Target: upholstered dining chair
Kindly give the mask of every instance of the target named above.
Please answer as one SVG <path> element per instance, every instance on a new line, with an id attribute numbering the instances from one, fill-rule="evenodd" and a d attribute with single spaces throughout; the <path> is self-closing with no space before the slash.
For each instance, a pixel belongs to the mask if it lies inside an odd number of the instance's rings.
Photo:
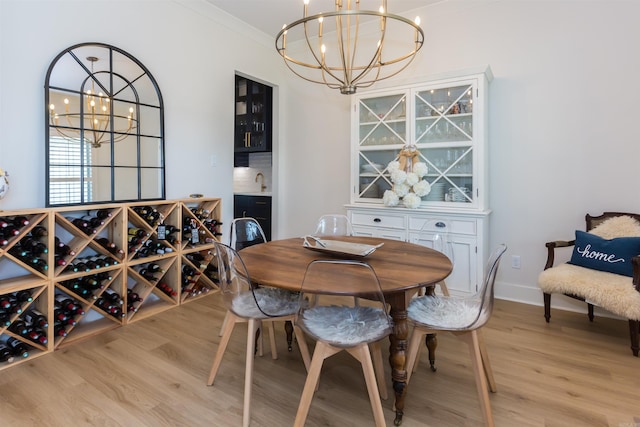
<path id="1" fill-rule="evenodd" d="M 316 340 L 316 344 L 294 424 L 298 427 L 304 426 L 317 385 L 324 360 L 344 350 L 361 363 L 374 416 L 376 426 L 386 426 L 385 422 L 376 375 L 369 344 L 378 342 L 389 335 L 392 330 L 391 320 L 387 312 L 384 298 L 377 275 L 371 266 L 363 262 L 347 260 L 314 260 L 307 267 L 301 288 L 299 310 L 295 320 L 296 332 L 299 328 L 308 336 Z M 381 367 L 381 355 L 374 354 L 374 358 Z M 354 303 L 354 294 L 360 301 L 359 305 Z M 378 371 L 378 383 L 384 374 Z"/>
<path id="2" fill-rule="evenodd" d="M 340 214 L 325 214 L 320 217 L 317 223 L 315 233 L 314 231 L 314 236 L 318 237 L 327 236 L 352 236 L 354 233 L 352 225 L 347 216 Z"/>
<path id="3" fill-rule="evenodd" d="M 229 246 L 216 242 L 215 246 L 220 282 L 220 292 L 227 309 L 228 316 L 207 382 L 208 386 L 213 384 L 234 328 L 237 323 L 248 322 L 246 353 L 243 422 L 243 426 L 249 426 L 254 357 L 256 343 L 255 336 L 263 320 L 287 320 L 292 321 L 299 307 L 299 301 L 298 294 L 275 288 L 261 287 L 257 288 L 252 285 L 248 272 L 239 254 Z M 307 369 L 310 362 L 310 354 L 303 336 L 297 336 L 301 353 Z"/>
<path id="4" fill-rule="evenodd" d="M 238 251 L 244 248 L 257 244 L 263 243 L 267 241 L 265 234 L 258 221 L 251 217 L 245 217 L 241 218 L 236 218 L 232 220 L 230 228 L 230 241 L 229 246 Z M 273 322 L 269 321 L 264 321 L 269 324 L 269 334 L 272 358 L 277 360 L 277 348 L 275 342 L 275 331 Z M 292 351 L 292 330 L 291 322 L 285 322 L 285 329 L 287 336 L 287 345 L 288 351 Z M 220 331 L 221 336 L 227 321 L 226 315 Z M 262 346 L 260 345 L 260 354 L 262 355 Z M 263 342 L 259 341 L 260 344 Z"/>
<path id="5" fill-rule="evenodd" d="M 496 386 L 485 345 L 481 333 L 481 329 L 489 319 L 493 308 L 495 280 L 501 258 L 507 249 L 505 245 L 500 245 L 494 251 L 487 262 L 483 284 L 477 293 L 471 297 L 423 296 L 412 300 L 408 308 L 408 319 L 415 325 L 409 346 L 407 361 L 407 382 L 408 384 L 417 359 L 418 350 L 425 335 L 443 331 L 450 332 L 467 342 L 469 349 L 479 398 L 484 420 L 487 426 L 494 425 L 487 388 L 496 393 Z"/>

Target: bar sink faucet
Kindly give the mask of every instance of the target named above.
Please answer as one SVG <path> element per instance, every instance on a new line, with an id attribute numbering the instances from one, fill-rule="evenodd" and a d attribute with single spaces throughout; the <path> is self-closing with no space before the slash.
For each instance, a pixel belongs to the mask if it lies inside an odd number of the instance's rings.
<path id="1" fill-rule="evenodd" d="M 258 172 L 255 178 L 255 182 L 258 182 L 259 177 L 261 181 L 261 192 L 264 192 L 267 187 L 264 183 L 264 176 L 262 172 Z"/>

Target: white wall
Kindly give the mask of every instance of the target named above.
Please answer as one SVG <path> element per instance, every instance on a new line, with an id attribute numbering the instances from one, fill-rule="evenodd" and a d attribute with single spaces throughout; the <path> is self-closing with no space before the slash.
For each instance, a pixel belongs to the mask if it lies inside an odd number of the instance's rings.
<path id="1" fill-rule="evenodd" d="M 635 21 L 640 14 L 640 3 L 629 1 L 504 1 L 449 0 L 407 15 L 421 15 L 427 43 L 404 78 L 410 78 L 489 64 L 495 77 L 490 89 L 490 165 L 491 247 L 505 241 L 510 247 L 498 278 L 499 296 L 541 304 L 536 279 L 545 262 L 544 242 L 558 238 L 572 238 L 573 230 L 584 227 L 583 214 L 611 210 L 640 212 L 640 203 L 631 189 L 635 180 L 633 161 L 640 157 L 640 145 L 635 137 L 640 87 L 636 83 L 640 60 L 637 50 L 640 30 Z M 131 1 L 42 1 L 0 0 L 0 166 L 11 172 L 11 189 L 0 210 L 44 205 L 44 74 L 55 54 L 78 42 L 97 41 L 113 44 L 129 52 L 147 66 L 161 86 L 166 107 L 168 198 L 179 198 L 195 192 L 223 197 L 225 218 L 231 218 L 233 77 L 235 71 L 275 84 L 278 109 L 274 162 L 275 229 L 277 238 L 305 234 L 322 212 L 341 211 L 349 199 L 349 98 L 293 77 L 281 64 L 269 35 L 257 35 L 199 0 Z M 522 256 L 522 269 L 510 269 L 510 255 Z M 217 167 L 210 167 L 210 156 L 215 154 Z"/>

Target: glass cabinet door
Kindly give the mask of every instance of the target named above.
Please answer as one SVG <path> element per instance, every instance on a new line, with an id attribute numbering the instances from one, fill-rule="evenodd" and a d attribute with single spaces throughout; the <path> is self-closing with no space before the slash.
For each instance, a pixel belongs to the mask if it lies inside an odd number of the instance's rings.
<path id="1" fill-rule="evenodd" d="M 484 185 L 484 179 L 479 174 L 482 169 L 485 126 L 482 121 L 485 114 L 479 94 L 484 89 L 476 75 L 468 78 L 436 82 L 432 84 L 400 89 L 395 93 L 391 91 L 359 95 L 355 99 L 353 138 L 357 143 L 354 162 L 354 177 L 353 200 L 359 202 L 382 203 L 383 193 L 393 187 L 387 168 L 390 161 L 397 160 L 401 149 L 406 145 L 418 149 L 420 161 L 426 164 L 429 171 L 425 178 L 431 187 L 430 193 L 422 197 L 422 206 L 441 206 L 463 208 L 483 208 L 483 199 L 479 199 L 479 187 Z"/>
<path id="2" fill-rule="evenodd" d="M 272 140 L 272 87 L 236 75 L 235 92 L 235 129 L 234 142 L 235 152 L 266 152 L 271 151 Z"/>
<path id="3" fill-rule="evenodd" d="M 415 144 L 420 151 L 421 159 L 429 168 L 427 180 L 431 185 L 431 192 L 422 199 L 428 202 L 463 203 L 474 203 L 474 150 L 473 127 L 474 85 L 470 83 L 447 87 L 419 89 L 414 92 L 415 112 L 414 120 Z"/>
<path id="4" fill-rule="evenodd" d="M 381 199 L 384 191 L 391 188 L 391 182 L 386 169 L 389 162 L 395 159 L 400 149 L 408 142 L 407 93 L 400 93 L 376 97 L 359 99 L 357 105 L 357 117 L 359 117 L 357 133 L 358 143 L 358 166 L 357 193 L 359 199 L 370 199 L 377 202 Z"/>

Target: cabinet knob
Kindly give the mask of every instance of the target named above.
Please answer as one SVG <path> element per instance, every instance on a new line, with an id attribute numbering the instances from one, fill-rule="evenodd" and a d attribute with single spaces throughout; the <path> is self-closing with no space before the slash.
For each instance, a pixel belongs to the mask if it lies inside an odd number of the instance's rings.
<path id="1" fill-rule="evenodd" d="M 374 219 L 373 221 L 377 223 L 380 223 L 382 220 L 379 218 L 374 218 Z"/>

